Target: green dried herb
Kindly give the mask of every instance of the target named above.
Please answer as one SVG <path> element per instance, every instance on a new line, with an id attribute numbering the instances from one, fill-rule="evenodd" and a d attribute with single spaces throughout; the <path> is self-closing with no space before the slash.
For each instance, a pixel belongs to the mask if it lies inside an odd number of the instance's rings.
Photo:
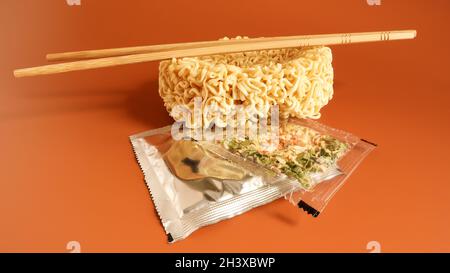
<path id="1" fill-rule="evenodd" d="M 276 169 L 280 172 L 290 177 L 297 179 L 305 188 L 309 188 L 312 185 L 309 177 L 310 174 L 320 172 L 334 164 L 348 149 L 348 145 L 345 143 L 333 137 L 325 135 L 320 137 L 318 141 L 318 144 L 309 149 L 298 154 L 295 158 L 295 160 L 289 160 L 286 158 L 282 161 L 277 158 L 284 158 L 283 155 L 287 154 L 287 150 L 277 150 L 271 153 L 262 153 L 257 149 L 258 145 L 247 138 L 243 140 L 232 139 L 226 143 L 227 149 L 231 152 L 239 155 L 271 169 Z"/>

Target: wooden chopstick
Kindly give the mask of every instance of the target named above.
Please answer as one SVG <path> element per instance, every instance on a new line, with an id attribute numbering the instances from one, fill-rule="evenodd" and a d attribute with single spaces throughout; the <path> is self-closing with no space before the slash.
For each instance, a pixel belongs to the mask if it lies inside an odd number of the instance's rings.
<path id="1" fill-rule="evenodd" d="M 411 39 L 416 37 L 416 30 L 403 30 L 401 31 L 374 32 L 331 34 L 300 36 L 288 37 L 266 38 L 249 39 L 244 42 L 237 40 L 228 40 L 223 44 L 210 45 L 209 42 L 205 42 L 200 46 L 192 45 L 192 43 L 188 43 L 190 48 L 183 48 L 183 44 L 179 45 L 181 49 L 169 50 L 165 50 L 154 52 L 110 57 L 47 65 L 14 70 L 15 77 L 22 77 L 61 73 L 82 70 L 107 67 L 160 60 L 173 58 L 197 56 L 260 50 L 288 48 L 295 47 L 325 45 L 330 45 L 369 42 L 394 40 Z M 117 50 L 114 54 L 120 54 L 124 49 Z"/>
<path id="2" fill-rule="evenodd" d="M 91 50 L 69 52 L 57 53 L 51 53 L 46 55 L 46 59 L 49 61 L 68 61 L 101 58 L 119 56 L 139 54 L 156 52 L 177 50 L 193 48 L 199 47 L 203 47 L 221 45 L 225 45 L 230 44 L 230 40 L 220 40 L 216 41 L 204 41 L 200 42 L 180 43 L 165 44 L 145 46 L 128 47 L 107 49 Z M 233 40 L 232 43 L 243 43 L 251 41 L 256 41 L 265 38 L 256 38 L 252 39 L 247 39 Z"/>
<path id="3" fill-rule="evenodd" d="M 46 59 L 49 61 L 68 61 L 90 59 L 129 55 L 166 51 L 186 49 L 201 47 L 243 43 L 269 41 L 274 39 L 281 40 L 289 40 L 293 39 L 306 40 L 311 38 L 315 39 L 320 37 L 327 38 L 325 37 L 340 35 L 342 38 L 343 43 L 351 42 L 351 36 L 357 36 L 367 34 L 371 35 L 375 33 L 355 33 L 351 34 L 331 34 L 308 36 L 303 35 L 299 36 L 291 36 L 267 38 L 256 38 L 250 39 L 230 40 L 208 41 L 199 42 L 181 43 L 165 44 L 145 46 L 129 47 L 105 49 L 68 52 L 58 53 L 51 53 L 46 55 Z M 385 34 L 380 33 L 380 39 L 382 39 L 381 34 L 392 39 L 391 35 L 397 35 L 397 32 L 409 35 L 414 33 L 415 37 L 415 31 L 405 30 L 407 31 L 397 31 L 385 32 Z"/>

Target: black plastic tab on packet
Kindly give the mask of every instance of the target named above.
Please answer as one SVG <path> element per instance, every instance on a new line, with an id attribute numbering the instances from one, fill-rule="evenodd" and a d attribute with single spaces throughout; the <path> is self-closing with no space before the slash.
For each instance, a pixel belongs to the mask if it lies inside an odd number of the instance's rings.
<path id="1" fill-rule="evenodd" d="M 174 239 L 173 238 L 171 234 L 169 232 L 167 235 L 168 240 L 169 244 L 171 241 L 172 243 Z"/>
<path id="2" fill-rule="evenodd" d="M 298 207 L 302 209 L 307 212 L 307 213 L 313 215 L 311 216 L 316 217 L 321 213 L 306 203 L 302 200 L 300 200 L 298 204 Z"/>
<path id="3" fill-rule="evenodd" d="M 378 144 L 371 142 L 365 139 L 359 139 L 362 141 L 372 145 L 376 147 L 378 146 Z"/>

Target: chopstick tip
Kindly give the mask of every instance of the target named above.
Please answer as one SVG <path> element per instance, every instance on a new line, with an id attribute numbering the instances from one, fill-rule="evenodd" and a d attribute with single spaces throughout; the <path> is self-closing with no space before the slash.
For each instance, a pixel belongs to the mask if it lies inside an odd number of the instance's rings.
<path id="1" fill-rule="evenodd" d="M 17 69 L 13 71 L 13 74 L 15 78 L 19 78 L 22 77 L 21 71 L 18 69 Z"/>
<path id="2" fill-rule="evenodd" d="M 58 54 L 56 53 L 49 53 L 48 55 L 47 53 L 45 57 L 47 61 L 59 61 Z"/>

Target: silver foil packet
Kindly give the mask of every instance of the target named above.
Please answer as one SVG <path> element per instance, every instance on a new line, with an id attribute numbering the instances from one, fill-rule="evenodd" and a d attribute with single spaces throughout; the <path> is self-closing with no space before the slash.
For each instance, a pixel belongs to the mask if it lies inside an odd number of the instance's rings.
<path id="1" fill-rule="evenodd" d="M 217 142 L 201 141 L 196 141 L 189 139 L 182 139 L 176 140 L 172 138 L 171 125 L 161 128 L 147 131 L 130 137 L 138 162 L 143 172 L 157 212 L 170 242 L 174 242 L 185 238 L 200 227 L 216 223 L 243 213 L 251 209 L 271 202 L 281 197 L 285 197 L 300 204 L 300 197 L 304 204 L 303 196 L 314 196 L 314 189 L 305 189 L 299 181 L 282 173 L 276 172 L 249 159 L 232 153 Z M 319 172 L 313 172 L 308 175 L 311 184 L 327 184 L 331 181 L 340 180 L 339 187 L 351 169 L 342 170 L 339 163 L 335 162 Z M 349 144 L 349 148 L 358 146 L 359 139 L 346 135 L 344 141 Z M 318 125 L 317 121 L 310 124 L 303 123 L 302 126 Z"/>
<path id="2" fill-rule="evenodd" d="M 171 136 L 171 127 L 167 126 L 135 135 L 130 137 L 138 161 L 144 174 L 146 183 L 149 189 L 157 211 L 170 242 L 185 238 L 200 227 L 212 224 L 241 214 L 255 207 L 266 204 L 285 195 L 298 188 L 298 183 L 272 175 L 268 172 L 261 170 L 252 171 L 218 156 L 207 155 L 199 160 L 187 157 L 180 158 L 181 164 L 199 176 L 194 179 L 186 179 L 186 174 L 177 175 L 172 171 L 173 167 L 169 161 L 171 148 L 179 146 L 180 141 L 173 140 Z M 222 164 L 222 170 L 219 174 L 206 172 L 199 175 L 194 168 L 216 168 Z M 189 141 L 198 146 L 202 145 Z M 229 174 L 222 175 L 228 171 Z"/>

